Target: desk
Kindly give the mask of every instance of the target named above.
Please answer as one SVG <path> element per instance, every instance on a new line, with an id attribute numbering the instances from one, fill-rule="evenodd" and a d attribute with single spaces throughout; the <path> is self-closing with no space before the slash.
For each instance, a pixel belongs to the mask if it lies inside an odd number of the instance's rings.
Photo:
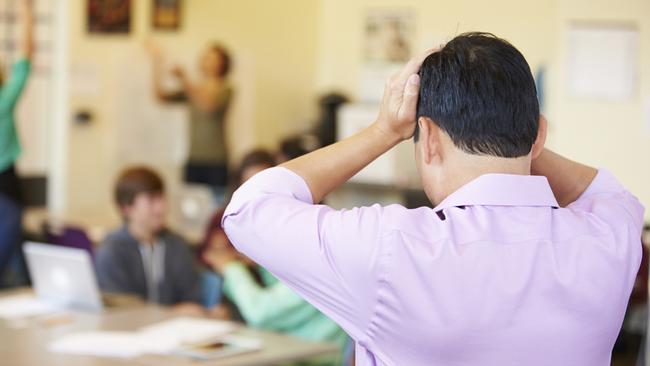
<path id="1" fill-rule="evenodd" d="M 319 356 L 336 354 L 339 350 L 335 345 L 324 343 L 316 343 L 278 334 L 251 329 L 243 326 L 235 331 L 236 334 L 259 339 L 263 342 L 263 350 L 213 361 L 194 361 L 190 359 L 172 356 L 146 355 L 131 359 L 103 358 L 62 354 L 49 352 L 46 348 L 50 342 L 64 335 L 79 331 L 108 330 L 130 331 L 140 327 L 172 318 L 177 316 L 169 310 L 155 305 L 144 305 L 122 309 L 108 310 L 101 314 L 75 313 L 70 323 L 49 327 L 30 321 L 27 326 L 22 328 L 12 328 L 8 322 L 0 321 L 0 364 L 7 366 L 29 366 L 33 365 L 64 366 L 146 365 L 165 366 L 195 366 L 200 365 L 213 366 L 255 366 L 274 365 L 308 359 Z"/>

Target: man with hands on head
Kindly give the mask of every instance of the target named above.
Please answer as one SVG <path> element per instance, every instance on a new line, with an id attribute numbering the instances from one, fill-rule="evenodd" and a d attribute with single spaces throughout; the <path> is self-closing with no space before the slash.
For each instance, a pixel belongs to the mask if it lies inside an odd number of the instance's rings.
<path id="1" fill-rule="evenodd" d="M 539 113 L 534 81 L 524 56 L 507 41 L 485 33 L 463 33 L 442 47 L 415 57 L 387 84 L 377 120 L 354 136 L 254 176 L 236 192 L 223 217 L 223 228 L 236 248 L 261 265 L 342 326 L 356 342 L 356 365 L 608 365 L 641 257 L 640 239 L 644 207 L 607 171 L 584 166 L 544 149 L 547 122 Z M 436 207 L 411 209 L 396 205 L 334 210 L 317 202 L 386 151 L 415 134 L 415 160 L 425 193 Z"/>

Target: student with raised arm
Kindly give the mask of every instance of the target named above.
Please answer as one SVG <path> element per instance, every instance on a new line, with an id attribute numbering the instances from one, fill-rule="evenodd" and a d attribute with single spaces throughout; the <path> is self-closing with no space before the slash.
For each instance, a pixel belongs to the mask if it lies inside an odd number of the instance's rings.
<path id="1" fill-rule="evenodd" d="M 356 342 L 356 365 L 570 365 L 589 366 L 608 365 L 641 257 L 640 238 L 644 207 L 608 171 L 592 169 L 545 150 L 546 121 L 540 116 L 533 77 L 524 56 L 509 43 L 488 33 L 460 34 L 439 50 L 414 58 L 387 85 L 377 120 L 354 136 L 254 176 L 236 192 L 223 217 L 223 227 L 236 248 L 261 265 L 343 327 Z M 366 207 L 336 211 L 317 202 L 379 156 L 415 134 L 415 159 L 424 190 L 436 208 L 407 209 L 399 205 Z"/>
<path id="2" fill-rule="evenodd" d="M 162 86 L 163 70 L 162 66 L 163 54 L 153 42 L 150 46 L 153 62 L 153 87 L 156 98 L 160 101 L 166 103 L 186 103 L 189 109 L 189 155 L 185 167 L 184 177 L 186 182 L 205 185 L 212 189 L 217 203 L 223 201 L 228 180 L 228 153 L 225 128 L 227 114 L 233 95 L 233 88 L 228 78 L 231 67 L 231 57 L 225 47 L 216 43 L 210 44 L 202 54 L 199 63 L 201 79 L 197 80 L 191 80 L 183 68 L 175 67 L 170 71 L 180 84 L 180 88 L 176 90 L 167 90 Z"/>
<path id="3" fill-rule="evenodd" d="M 12 65 L 10 74 L 5 77 L 0 67 L 0 276 L 4 272 L 11 257 L 21 240 L 22 203 L 19 182 L 16 172 L 15 164 L 21 153 L 21 146 L 16 128 L 15 111 L 30 74 L 32 56 L 34 51 L 33 28 L 33 5 L 31 0 L 22 0 L 20 12 L 21 22 L 23 26 L 22 37 L 20 43 L 20 54 L 17 60 Z"/>

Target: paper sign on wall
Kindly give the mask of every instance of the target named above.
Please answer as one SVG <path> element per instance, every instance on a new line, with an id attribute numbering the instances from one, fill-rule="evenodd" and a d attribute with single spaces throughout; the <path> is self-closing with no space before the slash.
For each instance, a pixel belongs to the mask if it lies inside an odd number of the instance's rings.
<path id="1" fill-rule="evenodd" d="M 638 72 L 638 32 L 633 26 L 604 26 L 584 24 L 575 24 L 570 27 L 568 35 L 567 49 L 568 61 L 568 86 L 569 94 L 574 97 L 607 100 L 626 100 L 634 96 L 636 88 L 636 83 Z"/>

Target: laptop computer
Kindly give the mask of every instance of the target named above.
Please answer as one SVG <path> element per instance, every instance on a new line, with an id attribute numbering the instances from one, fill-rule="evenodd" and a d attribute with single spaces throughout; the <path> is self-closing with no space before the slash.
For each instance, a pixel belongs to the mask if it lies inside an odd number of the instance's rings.
<path id="1" fill-rule="evenodd" d="M 27 242 L 23 249 L 35 292 L 40 299 L 64 308 L 91 311 L 99 311 L 104 308 L 91 258 L 86 250 L 32 242 Z"/>

